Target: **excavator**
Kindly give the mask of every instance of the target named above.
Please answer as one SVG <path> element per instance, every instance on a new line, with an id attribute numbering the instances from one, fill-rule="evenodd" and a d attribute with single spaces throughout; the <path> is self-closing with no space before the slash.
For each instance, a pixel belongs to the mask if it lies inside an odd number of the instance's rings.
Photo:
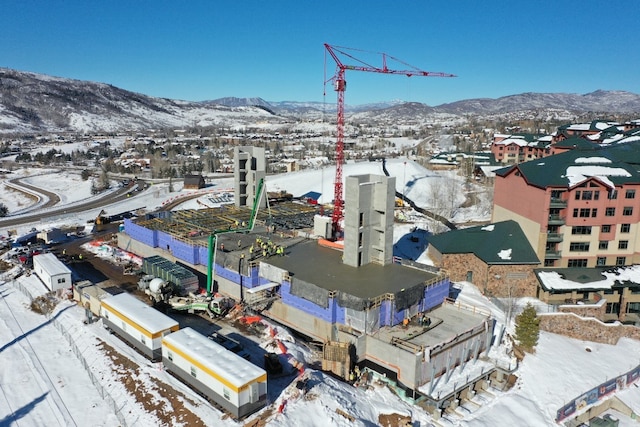
<path id="1" fill-rule="evenodd" d="M 110 217 L 106 216 L 106 212 L 103 208 L 95 219 L 94 222 L 95 227 L 96 231 L 101 231 L 103 230 L 105 225 L 110 223 Z"/>

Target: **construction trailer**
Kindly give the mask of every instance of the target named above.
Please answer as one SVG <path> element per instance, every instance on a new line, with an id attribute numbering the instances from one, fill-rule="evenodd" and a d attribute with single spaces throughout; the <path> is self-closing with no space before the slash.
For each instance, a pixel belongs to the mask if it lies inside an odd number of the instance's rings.
<path id="1" fill-rule="evenodd" d="M 164 337 L 162 341 L 162 361 L 167 370 L 217 404 L 237 419 L 245 417 L 266 406 L 267 402 L 267 374 L 265 370 L 255 365 L 191 328 L 187 327 Z"/>
<path id="2" fill-rule="evenodd" d="M 122 293 L 103 299 L 101 306 L 101 315 L 105 328 L 109 329 L 153 361 L 159 361 L 162 357 L 162 338 L 166 335 L 179 330 L 179 323 L 168 316 L 160 312 L 128 293 Z"/>
<path id="3" fill-rule="evenodd" d="M 33 256 L 33 270 L 40 279 L 50 291 L 54 291 L 71 288 L 72 284 L 71 274 L 71 270 L 67 267 L 52 253 L 45 253 Z"/>
<path id="4" fill-rule="evenodd" d="M 94 316 L 100 316 L 100 312 L 102 303 L 102 300 L 113 295 L 111 293 L 87 280 L 73 284 L 72 290 L 73 288 L 73 299 L 79 303 L 83 307 L 91 312 Z"/>

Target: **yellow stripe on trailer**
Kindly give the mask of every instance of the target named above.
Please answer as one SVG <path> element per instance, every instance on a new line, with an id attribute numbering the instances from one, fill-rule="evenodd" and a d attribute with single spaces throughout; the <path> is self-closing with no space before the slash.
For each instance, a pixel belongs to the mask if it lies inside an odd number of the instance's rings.
<path id="1" fill-rule="evenodd" d="M 146 329 L 136 323 L 116 309 L 109 305 L 106 301 L 102 301 L 102 306 L 121 320 L 150 339 L 154 339 L 162 336 L 167 331 L 165 330 L 152 333 Z M 179 330 L 179 325 L 175 325 L 170 328 L 170 331 L 173 332 Z"/>
<path id="2" fill-rule="evenodd" d="M 242 389 L 246 387 L 254 381 L 244 385 L 240 388 L 237 387 L 230 382 L 219 374 L 215 372 L 201 363 L 183 352 L 172 345 L 163 340 L 162 344 L 164 348 L 171 351 L 180 356 L 190 363 L 198 368 L 218 381 L 228 388 L 238 394 Z"/>

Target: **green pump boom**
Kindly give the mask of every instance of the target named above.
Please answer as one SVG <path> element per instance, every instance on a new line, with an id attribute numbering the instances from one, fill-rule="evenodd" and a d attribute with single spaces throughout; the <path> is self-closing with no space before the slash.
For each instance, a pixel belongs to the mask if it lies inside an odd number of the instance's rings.
<path id="1" fill-rule="evenodd" d="M 242 232 L 244 231 L 249 232 L 253 230 L 259 207 L 260 200 L 262 196 L 264 185 L 264 179 L 260 179 L 258 185 L 253 204 L 252 211 L 248 225 L 245 227 L 228 230 L 228 229 L 214 231 L 209 235 L 208 244 L 208 257 L 207 280 L 207 284 L 206 288 L 207 296 L 211 296 L 213 284 L 213 273 L 215 258 L 216 239 L 217 235 L 235 232 Z"/>

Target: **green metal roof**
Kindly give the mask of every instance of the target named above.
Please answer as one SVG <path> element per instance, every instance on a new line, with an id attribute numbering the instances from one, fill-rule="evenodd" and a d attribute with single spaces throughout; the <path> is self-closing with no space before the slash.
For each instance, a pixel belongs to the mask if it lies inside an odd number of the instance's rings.
<path id="1" fill-rule="evenodd" d="M 580 137 L 571 137 L 558 142 L 552 146 L 561 147 L 577 148 L 581 150 L 593 150 L 597 148 L 598 144 L 592 142 L 584 138 Z"/>
<path id="2" fill-rule="evenodd" d="M 640 144 L 630 143 L 604 147 L 586 151 L 577 149 L 508 167 L 496 170 L 496 175 L 503 177 L 510 173 L 519 172 L 529 184 L 542 188 L 551 187 L 566 188 L 576 183 L 579 179 L 575 178 L 576 173 L 580 173 L 587 178 L 591 176 L 596 177 L 600 176 L 616 185 L 635 183 L 640 184 L 640 174 L 638 166 L 640 162 Z"/>
<path id="3" fill-rule="evenodd" d="M 508 220 L 483 226 L 479 226 L 451 231 L 429 237 L 429 244 L 443 254 L 450 254 L 473 253 L 487 264 L 540 264 L 539 260 L 517 222 L 512 220 Z"/>

